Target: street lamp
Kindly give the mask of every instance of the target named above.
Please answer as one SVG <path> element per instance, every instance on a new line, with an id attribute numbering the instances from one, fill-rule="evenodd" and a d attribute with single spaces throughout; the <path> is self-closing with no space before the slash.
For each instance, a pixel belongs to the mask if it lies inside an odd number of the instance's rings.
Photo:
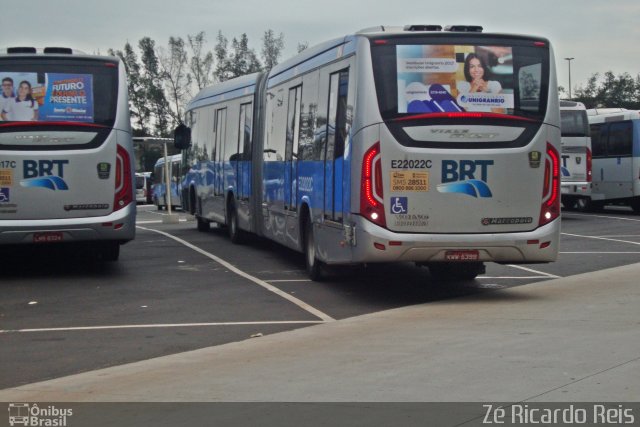
<path id="1" fill-rule="evenodd" d="M 572 99 L 571 88 L 571 60 L 575 59 L 573 58 L 575 57 L 566 57 L 568 58 L 563 58 L 568 61 L 568 65 L 569 83 L 569 99 Z"/>

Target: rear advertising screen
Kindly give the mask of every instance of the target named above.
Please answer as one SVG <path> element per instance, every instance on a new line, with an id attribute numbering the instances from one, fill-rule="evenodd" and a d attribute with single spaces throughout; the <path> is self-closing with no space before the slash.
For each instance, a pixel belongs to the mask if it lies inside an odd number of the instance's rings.
<path id="1" fill-rule="evenodd" d="M 497 46 L 441 45 L 398 45 L 396 51 L 397 89 L 397 113 L 404 114 L 451 112 L 489 112 L 506 114 L 514 108 L 514 80 L 513 52 L 511 47 Z"/>
<path id="2" fill-rule="evenodd" d="M 69 73 L 44 73 L 44 80 L 38 73 L 26 72 L 0 72 L 0 77 L 2 81 L 2 95 L 0 99 L 2 106 L 2 121 L 58 121 L 81 122 L 94 122 L 94 102 L 93 75 L 89 74 Z"/>

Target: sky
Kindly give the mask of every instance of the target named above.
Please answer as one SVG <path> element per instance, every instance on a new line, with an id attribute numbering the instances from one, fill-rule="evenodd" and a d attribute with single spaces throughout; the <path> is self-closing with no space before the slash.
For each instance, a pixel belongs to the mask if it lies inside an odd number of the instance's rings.
<path id="1" fill-rule="evenodd" d="M 640 71 L 640 0 L 448 0 L 394 0 L 390 1 L 354 0 L 183 0 L 170 2 L 154 0 L 29 0 L 20 2 L 6 2 L 0 17 L 0 47 L 21 46 L 65 46 L 91 53 L 106 53 L 108 49 L 121 50 L 127 41 L 136 46 L 141 37 L 150 36 L 159 46 L 166 46 L 170 36 L 186 37 L 205 30 L 208 41 L 207 47 L 212 50 L 219 30 L 230 40 L 244 33 L 248 35 L 250 46 L 259 53 L 263 31 L 270 29 L 285 35 L 285 48 L 282 60 L 294 55 L 298 42 L 308 42 L 310 46 L 333 38 L 351 34 L 363 28 L 379 25 L 431 24 L 447 25 L 454 24 L 482 25 L 486 32 L 527 34 L 549 38 L 554 49 L 559 85 L 568 88 L 569 71 L 567 57 L 576 58 L 571 61 L 572 88 L 583 85 L 592 74 L 613 71 L 616 75 L 627 72 L 636 77 Z"/>

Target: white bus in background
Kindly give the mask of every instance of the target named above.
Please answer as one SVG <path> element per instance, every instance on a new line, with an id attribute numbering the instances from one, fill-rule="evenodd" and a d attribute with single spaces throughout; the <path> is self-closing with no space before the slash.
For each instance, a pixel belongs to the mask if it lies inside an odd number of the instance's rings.
<path id="1" fill-rule="evenodd" d="M 88 242 L 103 260 L 118 260 L 120 245 L 135 238 L 134 164 L 125 69 L 121 61 L 114 57 L 87 55 L 65 48 L 7 48 L 0 56 L 0 77 L 2 84 L 0 135 L 0 244 L 35 244 Z"/>
<path id="2" fill-rule="evenodd" d="M 553 52 L 548 40 L 539 37 L 482 33 L 482 27 L 420 25 L 401 27 L 375 27 L 312 47 L 273 68 L 269 73 L 241 77 L 203 89 L 187 106 L 186 123 L 175 130 L 177 148 L 183 149 L 185 207 L 196 216 L 199 230 L 206 230 L 211 222 L 227 224 L 231 239 L 236 243 L 243 232 L 255 233 L 304 253 L 307 271 L 313 280 L 321 277 L 323 264 L 352 264 L 382 262 L 414 262 L 428 267 L 434 276 L 471 279 L 484 271 L 484 262 L 530 263 L 555 261 L 558 253 L 560 224 L 560 114 Z"/>
<path id="3" fill-rule="evenodd" d="M 601 207 L 606 204 L 619 204 L 631 206 L 635 212 L 640 212 L 640 111 L 633 111 L 620 108 L 588 109 L 587 112 L 590 126 L 593 155 L 593 180 L 592 201 L 596 206 Z"/>
<path id="4" fill-rule="evenodd" d="M 561 100 L 560 103 L 562 156 L 562 165 L 561 169 L 562 179 L 562 203 L 565 208 L 584 210 L 589 208 L 591 200 L 592 174 L 592 160 L 591 141 L 586 109 L 583 103 L 571 101 Z"/>

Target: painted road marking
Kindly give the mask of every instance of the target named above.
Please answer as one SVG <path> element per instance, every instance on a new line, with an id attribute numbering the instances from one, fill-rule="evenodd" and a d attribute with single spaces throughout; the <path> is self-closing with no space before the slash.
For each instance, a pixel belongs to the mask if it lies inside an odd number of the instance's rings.
<path id="1" fill-rule="evenodd" d="M 511 267 L 540 275 L 542 275 L 548 278 L 561 278 L 561 276 L 559 276 L 544 272 L 535 270 L 527 267 L 516 265 L 510 264 L 507 266 Z"/>
<path id="2" fill-rule="evenodd" d="M 165 236 L 213 260 L 238 275 L 276 294 L 326 322 L 334 321 L 335 319 L 297 298 L 258 278 L 243 271 L 226 261 L 180 238 L 163 231 L 137 226 L 142 230 L 154 232 Z"/>
<path id="3" fill-rule="evenodd" d="M 193 327 L 228 326 L 263 325 L 279 325 L 302 324 L 316 324 L 325 323 L 322 321 L 256 321 L 250 322 L 222 322 L 200 323 L 164 324 L 148 324 L 126 325 L 93 326 L 81 327 L 69 327 L 47 328 L 18 329 L 14 330 L 0 330 L 0 334 L 17 333 L 46 332 L 73 331 L 101 330 L 120 329 L 135 329 L 158 328 Z"/>
<path id="4" fill-rule="evenodd" d="M 618 242 L 622 243 L 626 243 L 634 245 L 640 245 L 640 242 L 637 242 L 625 240 L 607 238 L 603 237 L 591 236 L 582 235 L 567 233 L 560 233 L 563 235 L 575 237 L 585 238 L 592 239 L 610 241 Z"/>
<path id="5" fill-rule="evenodd" d="M 623 252 L 625 251 L 613 252 L 601 252 L 593 251 L 589 252 L 585 251 L 581 252 L 577 251 L 574 252 L 568 251 L 566 252 L 560 252 L 560 254 L 640 254 L 640 252 L 636 251 L 631 251 Z"/>
<path id="6" fill-rule="evenodd" d="M 565 216 L 575 216 L 594 217 L 599 218 L 614 219 L 618 220 L 629 221 L 640 222 L 640 219 L 623 217 L 619 217 L 602 215 L 579 214 L 574 213 L 568 214 L 563 213 L 562 215 Z"/>
<path id="7" fill-rule="evenodd" d="M 309 279 L 287 279 L 285 280 L 266 280 L 266 282 L 271 283 L 275 283 L 294 282 L 311 282 L 311 280 Z"/>

